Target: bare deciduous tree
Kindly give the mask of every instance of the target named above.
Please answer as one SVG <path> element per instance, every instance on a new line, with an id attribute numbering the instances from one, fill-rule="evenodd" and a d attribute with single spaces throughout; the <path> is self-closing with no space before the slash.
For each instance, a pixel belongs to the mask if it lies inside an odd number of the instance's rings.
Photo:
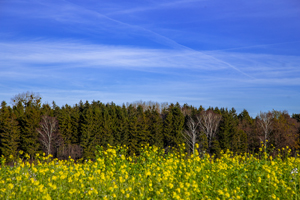
<path id="1" fill-rule="evenodd" d="M 198 117 L 199 124 L 202 131 L 206 134 L 208 141 L 208 148 L 210 152 L 213 137 L 214 137 L 216 133 L 222 116 L 213 112 L 212 110 L 208 110 L 206 111 L 202 111 L 200 115 L 200 117 Z"/>
<path id="2" fill-rule="evenodd" d="M 53 153 L 53 149 L 55 149 L 55 146 L 60 145 L 56 142 L 60 142 L 61 138 L 59 137 L 58 128 L 58 122 L 56 118 L 54 117 L 46 116 L 42 116 L 42 118 L 40 124 L 40 128 L 37 129 L 38 132 L 40 136 L 39 139 L 43 146 L 45 150 L 47 155 L 51 154 Z"/>
<path id="3" fill-rule="evenodd" d="M 258 119 L 257 122 L 259 126 L 260 127 L 262 128 L 264 136 L 264 143 L 266 149 L 267 147 L 267 142 L 265 142 L 269 139 L 269 135 L 272 129 L 272 124 L 273 114 L 270 112 L 260 112 L 259 116 L 256 118 Z"/>
<path id="4" fill-rule="evenodd" d="M 287 111 L 277 111 L 273 111 L 272 133 L 270 137 L 270 139 L 272 143 L 275 147 L 276 149 L 280 149 L 287 146 L 291 149 L 293 153 L 295 153 L 295 149 L 299 149 L 298 143 L 299 133 L 299 128 L 300 124 L 298 123 L 297 123 L 296 119 L 291 118 Z"/>
<path id="5" fill-rule="evenodd" d="M 188 129 L 183 131 L 182 134 L 186 140 L 187 144 L 189 145 L 190 149 L 192 149 L 193 154 L 195 153 L 194 150 L 197 138 L 197 130 L 199 125 L 199 121 L 197 118 L 196 122 L 192 117 L 188 116 L 188 119 L 186 124 Z"/>
<path id="6" fill-rule="evenodd" d="M 161 103 L 161 104 L 157 102 L 149 101 L 145 101 L 139 100 L 141 101 L 136 101 L 132 103 L 127 102 L 126 105 L 127 109 L 131 104 L 136 110 L 139 105 L 142 106 L 143 110 L 144 111 L 149 110 L 153 108 L 155 108 L 156 111 L 161 114 L 163 110 L 167 108 L 168 104 L 167 102 Z"/>
<path id="7" fill-rule="evenodd" d="M 24 107 L 28 106 L 30 103 L 36 105 L 40 104 L 41 100 L 41 97 L 39 93 L 36 93 L 27 91 L 26 93 L 22 93 L 15 95 L 12 99 L 11 97 L 11 102 L 13 106 L 17 105 L 20 101 L 22 103 Z"/>

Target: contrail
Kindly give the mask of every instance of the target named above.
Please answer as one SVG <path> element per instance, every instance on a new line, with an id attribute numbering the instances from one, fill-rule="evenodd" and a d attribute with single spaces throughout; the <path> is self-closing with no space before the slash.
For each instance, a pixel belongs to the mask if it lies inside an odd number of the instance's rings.
<path id="1" fill-rule="evenodd" d="M 221 49 L 206 51 L 209 52 L 213 52 L 224 51 L 231 50 L 246 49 L 250 48 L 263 47 L 276 45 L 287 44 L 296 43 L 300 42 L 300 40 L 296 40 L 298 41 L 284 42 L 278 43 L 262 44 L 257 45 L 245 46 L 233 48 Z"/>
<path id="2" fill-rule="evenodd" d="M 76 7 L 78 7 L 85 10 L 86 11 L 106 19 L 113 22 L 124 25 L 125 26 L 136 29 L 137 30 L 142 30 L 142 31 L 150 33 L 150 34 L 155 36 L 158 38 L 163 40 L 161 44 L 165 44 L 175 49 L 184 50 L 188 50 L 193 52 L 196 54 L 200 54 L 212 59 L 220 63 L 222 63 L 233 69 L 238 72 L 252 79 L 255 79 L 255 77 L 251 76 L 244 72 L 239 69 L 231 64 L 225 61 L 215 58 L 214 56 L 208 55 L 202 52 L 198 51 L 186 46 L 182 45 L 171 39 L 167 37 L 140 26 L 128 24 L 118 20 L 116 20 L 100 13 L 96 11 L 88 9 L 68 1 L 69 0 L 63 0 L 66 2 Z"/>

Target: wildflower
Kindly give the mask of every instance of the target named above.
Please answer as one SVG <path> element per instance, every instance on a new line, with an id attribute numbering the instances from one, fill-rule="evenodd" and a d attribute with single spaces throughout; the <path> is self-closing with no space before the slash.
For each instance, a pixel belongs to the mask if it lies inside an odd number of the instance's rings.
<path id="1" fill-rule="evenodd" d="M 10 190 L 13 189 L 14 185 L 11 183 L 7 185 L 9 186 L 8 187 Z"/>
<path id="2" fill-rule="evenodd" d="M 294 168 L 291 172 L 291 174 L 297 174 L 298 173 L 298 169 L 296 168 Z"/>
<path id="3" fill-rule="evenodd" d="M 222 190 L 218 190 L 219 195 L 223 195 L 224 194 Z"/>

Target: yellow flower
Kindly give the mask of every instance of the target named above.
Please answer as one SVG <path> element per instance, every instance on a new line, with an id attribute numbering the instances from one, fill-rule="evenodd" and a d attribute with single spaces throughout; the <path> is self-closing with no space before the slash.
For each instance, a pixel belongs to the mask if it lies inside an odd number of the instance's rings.
<path id="1" fill-rule="evenodd" d="M 229 192 L 228 194 L 227 192 L 225 195 L 226 198 L 229 198 L 230 196 Z"/>
<path id="2" fill-rule="evenodd" d="M 8 187 L 10 190 L 13 189 L 14 185 L 11 183 L 7 185 L 9 186 Z"/>
<path id="3" fill-rule="evenodd" d="M 219 195 L 223 195 L 225 193 L 221 190 L 218 190 Z"/>

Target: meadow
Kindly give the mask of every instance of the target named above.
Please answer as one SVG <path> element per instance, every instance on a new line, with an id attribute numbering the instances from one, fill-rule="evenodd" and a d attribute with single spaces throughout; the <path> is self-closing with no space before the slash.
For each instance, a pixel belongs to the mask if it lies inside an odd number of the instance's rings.
<path id="1" fill-rule="evenodd" d="M 127 156 L 127 147 L 110 147 L 106 150 L 98 149 L 97 157 L 94 161 L 88 160 L 83 161 L 65 160 L 52 159 L 52 156 L 38 155 L 34 162 L 29 162 L 29 156 L 19 152 L 19 156 L 13 166 L 5 165 L 5 158 L 1 157 L 0 180 L 0 199 L 129 199 L 236 199 L 300 199 L 299 187 L 300 177 L 298 170 L 300 166 L 300 161 L 299 157 L 279 156 L 273 158 L 261 149 L 259 153 L 254 155 L 250 154 L 236 155 L 228 151 L 224 153 L 218 158 L 204 154 L 199 157 L 198 153 L 188 156 L 184 151 L 180 151 L 166 154 L 163 150 L 149 146 L 143 147 L 139 156 Z M 286 148 L 280 151 L 290 152 Z"/>

